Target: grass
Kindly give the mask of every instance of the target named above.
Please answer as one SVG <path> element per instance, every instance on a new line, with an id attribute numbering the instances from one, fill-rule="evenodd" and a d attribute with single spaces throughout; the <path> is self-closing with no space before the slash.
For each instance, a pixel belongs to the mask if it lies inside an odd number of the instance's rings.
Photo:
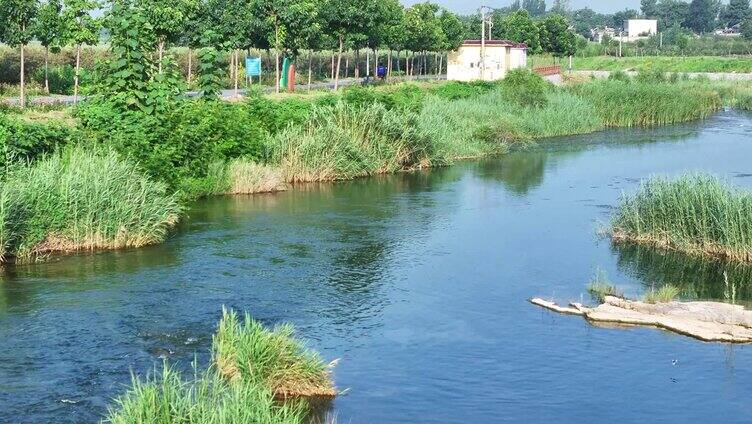
<path id="1" fill-rule="evenodd" d="M 674 180 L 658 177 L 643 182 L 636 194 L 623 196 L 611 224 L 613 239 L 618 242 L 625 241 L 656 246 L 688 253 L 743 262 L 752 262 L 752 194 L 728 186 L 718 179 L 707 175 L 685 175 Z"/>
<path id="2" fill-rule="evenodd" d="M 302 343 L 294 338 L 294 328 L 288 325 L 280 326 L 268 331 L 246 313 L 244 320 L 240 320 L 234 311 L 223 310 L 223 317 L 213 341 L 214 360 L 217 365 L 219 373 L 232 383 L 239 382 L 267 387 L 277 398 L 314 397 L 334 397 L 337 393 L 333 386 L 328 368 L 317 354 L 305 348 Z"/>
<path id="3" fill-rule="evenodd" d="M 287 324 L 271 330 L 265 328 L 247 315 L 242 322 L 235 312 L 223 309 L 223 316 L 213 340 L 213 363 L 206 371 L 199 372 L 194 362 L 194 376 L 187 380 L 177 371 L 165 363 L 161 372 L 154 372 L 143 380 L 134 376 L 129 390 L 115 400 L 114 406 L 109 409 L 106 421 L 115 424 L 138 423 L 174 424 L 232 424 L 236 423 L 301 424 L 306 422 L 309 410 L 307 400 L 318 397 L 331 398 L 337 394 L 333 387 L 328 368 L 316 354 L 304 348 L 302 343 L 293 337 L 293 328 Z"/>
<path id="4" fill-rule="evenodd" d="M 135 165 L 111 151 L 97 152 L 79 146 L 52 155 L 31 165 L 17 165 L 8 171 L 0 191 L 0 257 L 4 261 L 11 259 L 26 261 L 48 252 L 138 247 L 163 241 L 171 227 L 176 224 L 182 209 L 174 195 L 168 194 L 166 185 L 151 180 L 141 173 Z"/>
<path id="5" fill-rule="evenodd" d="M 752 57 L 726 57 L 704 56 L 677 57 L 665 56 L 633 57 L 618 58 L 611 56 L 596 56 L 594 57 L 574 57 L 573 62 L 573 69 L 580 70 L 624 71 L 628 70 L 643 71 L 657 68 L 667 72 L 696 72 L 719 73 L 752 73 Z"/>
<path id="6" fill-rule="evenodd" d="M 660 83 L 629 81 L 610 81 L 602 80 L 574 86 L 571 90 L 592 105 L 606 127 L 614 127 L 653 126 L 680 123 L 709 117 L 722 106 L 720 94 L 710 88 L 704 89 L 702 85 L 687 83 Z"/>
<path id="7" fill-rule="evenodd" d="M 601 269 L 597 269 L 587 288 L 588 292 L 597 300 L 601 302 L 608 296 L 623 298 L 624 294 L 609 281 L 605 272 Z"/>
<path id="8" fill-rule="evenodd" d="M 664 303 L 669 303 L 673 301 L 678 297 L 680 293 L 680 289 L 672 285 L 665 285 L 656 290 L 655 288 L 651 288 L 644 296 L 644 301 L 651 304 Z"/>

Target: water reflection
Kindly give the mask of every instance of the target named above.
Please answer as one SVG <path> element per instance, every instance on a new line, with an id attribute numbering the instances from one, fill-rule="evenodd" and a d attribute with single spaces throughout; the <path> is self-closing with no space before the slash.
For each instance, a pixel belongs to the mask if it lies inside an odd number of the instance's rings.
<path id="1" fill-rule="evenodd" d="M 619 269 L 642 281 L 646 289 L 671 284 L 681 289 L 684 296 L 693 299 L 730 300 L 730 293 L 724 281 L 724 272 L 728 275 L 729 284 L 734 286 L 737 301 L 752 303 L 752 266 L 721 261 L 709 260 L 675 252 L 627 244 L 612 244 L 612 249 L 617 255 Z"/>

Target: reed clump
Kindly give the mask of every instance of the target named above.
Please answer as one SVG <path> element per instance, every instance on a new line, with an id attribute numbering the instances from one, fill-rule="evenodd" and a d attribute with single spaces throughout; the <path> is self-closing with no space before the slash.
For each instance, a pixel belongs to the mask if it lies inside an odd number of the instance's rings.
<path id="1" fill-rule="evenodd" d="M 622 197 L 611 225 L 613 239 L 617 242 L 632 242 L 706 256 L 752 263 L 752 194 L 728 186 L 717 178 L 709 175 L 696 174 L 682 176 L 676 179 L 656 177 L 642 183 L 636 194 Z"/>
<path id="2" fill-rule="evenodd" d="M 300 424 L 305 422 L 306 408 L 303 402 L 291 402 L 281 403 L 276 400 L 271 392 L 264 387 L 251 384 L 231 384 L 212 368 L 203 372 L 196 372 L 192 378 L 187 380 L 176 370 L 166 364 L 159 373 L 155 372 L 143 380 L 134 376 L 129 390 L 115 400 L 114 406 L 110 407 L 105 421 L 114 424 L 134 424 L 139 423 L 162 424 L 224 424 L 247 423 L 282 424 Z"/>
<path id="3" fill-rule="evenodd" d="M 315 399 L 330 399 L 337 395 L 332 383 L 329 366 L 325 365 L 316 353 L 308 350 L 293 335 L 293 327 L 285 325 L 270 330 L 265 328 L 246 314 L 242 321 L 235 312 L 223 308 L 223 315 L 213 340 L 212 363 L 207 370 L 199 372 L 195 363 L 193 377 L 187 380 L 177 371 L 165 363 L 163 369 L 148 376 L 143 380 L 134 376 L 129 390 L 115 400 L 115 405 L 109 409 L 107 421 L 114 424 L 139 423 L 230 424 L 241 423 L 298 424 L 306 422 L 310 411 L 309 402 Z"/>
<path id="4" fill-rule="evenodd" d="M 720 95 L 712 89 L 703 89 L 702 85 L 678 82 L 674 83 L 647 81 L 636 81 L 603 80 L 573 86 L 571 90 L 594 106 L 595 110 L 605 126 L 614 127 L 653 126 L 679 123 L 706 118 L 721 108 L 722 104 Z"/>
<path id="5" fill-rule="evenodd" d="M 174 195 L 169 194 L 165 185 L 148 178 L 133 164 L 112 151 L 97 152 L 77 146 L 52 155 L 31 165 L 23 164 L 9 168 L 0 190 L 0 256 L 3 261 L 13 259 L 24 261 L 49 252 L 139 247 L 164 241 L 170 228 L 176 224 L 183 209 Z"/>
<path id="6" fill-rule="evenodd" d="M 239 319 L 237 313 L 225 309 L 213 342 L 214 361 L 220 374 L 232 383 L 246 383 L 267 387 L 277 398 L 335 397 L 337 393 L 333 386 L 328 366 L 322 361 L 318 354 L 305 348 L 302 343 L 294 338 L 294 328 L 289 325 L 278 326 L 272 330 L 267 330 L 259 323 L 246 314 L 243 320 Z"/>

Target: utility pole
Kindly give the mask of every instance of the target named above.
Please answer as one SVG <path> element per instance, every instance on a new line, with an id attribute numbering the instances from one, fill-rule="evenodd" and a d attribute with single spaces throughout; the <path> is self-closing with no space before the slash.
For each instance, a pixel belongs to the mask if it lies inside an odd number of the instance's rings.
<path id="1" fill-rule="evenodd" d="M 487 17 L 486 13 L 492 9 L 486 6 L 481 6 L 480 8 L 482 29 L 481 45 L 480 76 L 480 80 L 485 80 L 485 70 L 486 66 L 485 62 L 486 54 L 486 31 Z M 490 26 L 489 31 L 490 33 Z"/>

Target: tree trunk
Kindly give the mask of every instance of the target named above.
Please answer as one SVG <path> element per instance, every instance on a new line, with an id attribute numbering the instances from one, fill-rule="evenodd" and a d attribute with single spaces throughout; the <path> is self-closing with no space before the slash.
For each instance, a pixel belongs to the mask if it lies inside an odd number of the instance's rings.
<path id="1" fill-rule="evenodd" d="M 359 79 L 360 75 L 359 68 L 359 60 L 360 58 L 359 53 L 359 49 L 356 49 L 355 52 L 355 62 L 354 75 L 355 79 Z"/>
<path id="2" fill-rule="evenodd" d="M 339 48 L 337 58 L 336 70 L 334 82 L 334 91 L 338 90 L 339 82 L 339 74 L 340 70 L 341 62 L 343 47 L 343 38 L 341 35 L 339 38 Z"/>
<path id="3" fill-rule="evenodd" d="M 188 51 L 188 66 L 187 81 L 189 85 L 192 81 L 192 50 L 189 46 Z"/>
<path id="4" fill-rule="evenodd" d="M 308 85 L 307 89 L 310 93 L 311 90 L 312 80 L 312 72 L 313 56 L 313 52 L 312 50 L 309 54 L 308 79 Z"/>
<path id="5" fill-rule="evenodd" d="M 331 58 L 331 80 L 334 80 L 335 76 L 335 53 L 333 50 Z"/>
<path id="6" fill-rule="evenodd" d="M 379 60 L 378 49 L 374 49 L 374 70 L 373 74 L 374 78 L 378 78 L 378 70 Z"/>
<path id="7" fill-rule="evenodd" d="M 20 49 L 20 104 L 21 108 L 25 108 L 26 103 L 25 88 L 25 44 L 21 42 Z"/>
<path id="8" fill-rule="evenodd" d="M 440 80 L 442 74 L 443 68 L 443 54 L 440 54 L 438 61 L 439 61 L 438 71 L 437 76 L 437 80 Z"/>
<path id="9" fill-rule="evenodd" d="M 45 46 L 45 93 L 49 95 L 50 94 L 49 83 L 49 46 Z"/>
<path id="10" fill-rule="evenodd" d="M 401 73 L 401 61 L 400 57 L 401 55 L 401 51 L 397 51 L 397 72 L 400 73 Z"/>
<path id="11" fill-rule="evenodd" d="M 392 68 L 392 52 L 390 49 L 388 52 L 387 61 L 387 65 L 386 80 L 388 81 L 391 76 Z"/>
<path id="12" fill-rule="evenodd" d="M 238 98 L 239 92 L 239 53 L 237 49 L 235 49 L 234 52 L 234 96 Z"/>
<path id="13" fill-rule="evenodd" d="M 78 103 L 79 80 L 80 74 L 80 64 L 81 48 L 81 44 L 76 44 L 76 61 L 74 81 L 74 104 Z"/>
<path id="14" fill-rule="evenodd" d="M 159 74 L 162 74 L 163 70 L 162 68 L 162 64 L 164 52 L 164 48 L 165 44 L 164 40 L 160 40 L 158 43 L 158 56 L 159 61 L 158 66 L 158 70 Z"/>
<path id="15" fill-rule="evenodd" d="M 349 74 L 349 57 L 346 57 L 345 59 L 344 78 L 348 78 Z"/>
<path id="16" fill-rule="evenodd" d="M 275 48 L 275 92 L 278 93 L 280 92 L 280 77 L 279 56 L 279 50 Z"/>

